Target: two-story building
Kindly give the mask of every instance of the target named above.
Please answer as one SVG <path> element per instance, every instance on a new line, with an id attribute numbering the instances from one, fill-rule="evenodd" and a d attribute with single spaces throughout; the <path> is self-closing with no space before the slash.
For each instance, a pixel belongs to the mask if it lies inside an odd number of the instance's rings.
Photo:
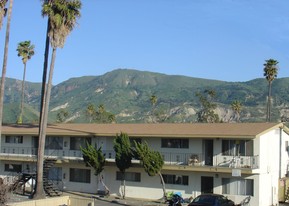
<path id="1" fill-rule="evenodd" d="M 86 140 L 97 147 L 101 146 L 106 158 L 106 166 L 101 176 L 112 195 L 120 195 L 121 176 L 114 162 L 113 138 L 121 132 L 127 133 L 131 139 L 142 142 L 146 141 L 151 148 L 160 152 L 164 158 L 165 164 L 162 170 L 162 175 L 166 184 L 166 191 L 181 192 L 183 197 L 195 197 L 202 193 L 216 193 L 224 195 L 238 203 L 246 197 L 251 195 L 251 205 L 278 205 L 278 187 L 279 179 L 288 175 L 288 155 L 289 129 L 281 123 L 242 123 L 186 124 L 165 124 L 52 124 L 48 126 L 45 149 L 46 158 L 57 159 L 54 165 L 49 171 L 49 178 L 56 181 L 59 186 L 65 190 L 91 193 L 95 193 L 103 187 L 91 168 L 85 166 L 80 149 L 80 145 L 85 146 Z M 29 173 L 35 172 L 36 168 L 38 141 L 38 125 L 7 125 L 2 127 L 0 159 L 0 173 L 3 178 L 12 177 L 21 172 Z M 126 171 L 126 196 L 153 199 L 160 199 L 163 194 L 161 182 L 159 176 L 149 177 L 140 165 L 138 161 L 134 160 L 134 164 Z"/>

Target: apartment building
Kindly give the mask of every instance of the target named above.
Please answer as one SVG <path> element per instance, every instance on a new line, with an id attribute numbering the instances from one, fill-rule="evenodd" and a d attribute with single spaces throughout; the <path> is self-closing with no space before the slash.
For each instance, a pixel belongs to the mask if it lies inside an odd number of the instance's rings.
<path id="1" fill-rule="evenodd" d="M 87 141 L 96 146 L 101 146 L 106 158 L 106 165 L 101 175 L 102 180 L 110 190 L 111 195 L 121 195 L 121 177 L 114 160 L 113 139 L 121 132 L 127 133 L 131 139 L 142 142 L 147 142 L 151 148 L 160 152 L 164 158 L 165 164 L 162 170 L 162 174 L 168 191 L 180 192 L 183 197 L 195 197 L 202 193 L 216 193 L 224 195 L 238 203 L 246 197 L 251 195 L 251 205 L 278 205 L 278 184 L 280 179 L 288 175 L 288 155 L 289 129 L 281 123 L 243 123 L 189 124 L 165 124 L 52 124 L 48 126 L 45 149 L 45 158 L 55 160 L 48 172 L 48 178 L 63 190 L 91 193 L 96 193 L 103 190 L 103 186 L 91 168 L 85 166 L 80 149 Z M 35 173 L 36 168 L 38 141 L 38 125 L 4 125 L 2 131 L 0 157 L 0 177 L 12 180 L 19 173 Z M 126 197 L 132 197 L 154 199 L 161 199 L 163 192 L 159 176 L 150 177 L 144 171 L 137 160 L 133 160 L 133 166 L 126 171 Z"/>

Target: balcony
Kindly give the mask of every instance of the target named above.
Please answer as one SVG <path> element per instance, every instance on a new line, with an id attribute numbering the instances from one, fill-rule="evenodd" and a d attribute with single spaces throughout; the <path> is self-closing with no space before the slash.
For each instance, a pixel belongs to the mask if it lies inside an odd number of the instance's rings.
<path id="1" fill-rule="evenodd" d="M 207 157 L 203 154 L 195 153 L 161 153 L 164 159 L 165 164 L 165 168 L 172 169 L 176 168 L 189 170 L 196 171 L 217 171 L 230 172 L 234 169 L 241 169 L 249 172 L 255 169 L 259 169 L 259 156 L 224 156 L 221 154 L 214 155 L 213 157 Z"/>
<path id="2" fill-rule="evenodd" d="M 203 154 L 195 153 L 161 153 L 166 167 L 175 168 L 182 166 L 184 166 L 187 168 L 220 168 L 218 169 L 226 168 L 235 169 L 233 168 L 242 169 L 247 169 L 251 170 L 255 169 L 259 169 L 259 156 L 224 156 L 221 154 L 214 155 L 213 157 L 207 157 Z M 0 159 L 5 160 L 11 160 L 32 161 L 36 160 L 37 154 L 37 148 L 19 147 L 1 147 Z M 79 150 L 53 150 L 45 149 L 45 156 L 48 157 L 55 158 L 59 160 L 82 160 L 82 152 Z M 114 162 L 115 156 L 114 150 L 104 150 L 103 152 L 108 162 Z M 140 161 L 133 161 L 134 163 L 138 163 Z"/>

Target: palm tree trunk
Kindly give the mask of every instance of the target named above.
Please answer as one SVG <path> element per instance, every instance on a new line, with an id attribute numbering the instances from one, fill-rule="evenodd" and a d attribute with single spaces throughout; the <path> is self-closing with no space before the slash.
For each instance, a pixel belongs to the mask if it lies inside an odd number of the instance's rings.
<path id="1" fill-rule="evenodd" d="M 266 122 L 270 122 L 270 112 L 271 102 L 270 104 L 271 100 L 271 83 L 272 82 L 268 81 L 268 89 L 267 104 L 266 118 Z"/>
<path id="2" fill-rule="evenodd" d="M 48 33 L 50 29 L 50 19 L 48 18 L 47 26 L 46 37 L 45 49 L 44 58 L 43 73 L 42 78 L 42 82 L 41 99 L 40 112 L 40 116 L 39 121 L 41 126 L 41 122 L 42 114 L 44 109 L 45 99 L 46 88 L 47 72 L 48 65 L 49 49 L 49 42 L 50 44 Z"/>
<path id="3" fill-rule="evenodd" d="M 0 98 L 0 137 L 1 137 L 3 113 L 4 99 L 5 80 L 6 76 L 7 66 L 8 56 L 8 52 L 10 31 L 11 13 L 12 15 L 13 0 L 10 0 L 9 4 L 7 22 L 6 29 L 5 44 L 4 51 L 3 64 L 1 81 Z"/>
<path id="4" fill-rule="evenodd" d="M 23 114 L 24 104 L 24 90 L 25 84 L 26 68 L 26 63 L 24 63 L 24 69 L 23 76 L 22 85 L 21 100 L 20 114 L 19 119 L 20 120 L 21 120 L 21 122 L 19 121 L 17 122 L 21 124 L 23 123 L 23 117 L 22 119 Z"/>
<path id="5" fill-rule="evenodd" d="M 268 121 L 271 122 L 271 93 L 272 83 L 270 80 L 269 84 L 268 95 Z"/>
<path id="6" fill-rule="evenodd" d="M 46 97 L 45 99 L 46 93 L 46 88 L 47 70 L 48 66 L 49 48 L 49 43 L 50 43 L 48 34 L 50 27 L 50 21 L 48 17 L 46 36 L 45 50 L 44 57 L 43 73 L 42 78 L 41 102 L 40 107 L 39 128 L 39 140 L 38 155 L 43 153 L 43 158 L 42 156 L 40 160 L 38 157 L 37 168 L 37 180 L 35 194 L 34 193 L 36 199 L 40 199 L 41 197 L 45 195 L 43 189 L 43 169 L 41 165 L 43 165 L 44 160 L 45 140 L 44 138 L 44 141 L 41 137 L 42 132 L 43 134 L 43 123 L 42 125 L 43 119 L 43 115 L 46 103 Z M 41 183 L 37 184 L 39 180 L 40 182 Z M 38 156 L 39 157 L 42 155 Z"/>
<path id="7" fill-rule="evenodd" d="M 44 155 L 45 145 L 46 133 L 48 118 L 48 114 L 50 99 L 51 90 L 52 86 L 52 81 L 56 56 L 56 48 L 53 48 L 52 54 L 50 67 L 49 76 L 46 93 L 45 98 L 45 103 L 43 106 L 44 108 L 41 120 L 40 130 L 39 139 L 38 155 L 37 168 L 37 178 L 36 195 L 35 199 L 43 198 L 41 197 L 45 196 L 43 186 L 43 171 Z"/>

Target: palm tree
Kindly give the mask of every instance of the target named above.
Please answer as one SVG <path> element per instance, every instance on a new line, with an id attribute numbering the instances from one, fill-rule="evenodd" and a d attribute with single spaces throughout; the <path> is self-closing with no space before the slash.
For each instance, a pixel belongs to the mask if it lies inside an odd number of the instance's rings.
<path id="1" fill-rule="evenodd" d="M 43 171 L 44 153 L 44 149 L 46 133 L 49 106 L 53 74 L 57 48 L 63 48 L 66 38 L 74 28 L 77 20 L 80 16 L 81 3 L 80 0 L 56 0 L 52 1 L 44 1 L 42 8 L 42 16 L 48 16 L 49 20 L 49 29 L 48 34 L 50 42 L 52 49 L 52 53 L 49 74 L 47 85 L 44 96 L 45 101 L 43 101 L 42 110 L 42 116 L 40 121 L 41 123 L 39 131 L 39 146 L 38 150 L 37 173 L 37 181 L 35 197 L 37 198 L 41 198 L 45 196 L 43 188 Z"/>
<path id="2" fill-rule="evenodd" d="M 235 113 L 237 117 L 237 122 L 239 122 L 240 118 L 240 114 L 242 107 L 242 105 L 240 101 L 236 100 L 235 100 L 231 103 L 231 107 Z"/>
<path id="3" fill-rule="evenodd" d="M 89 123 L 91 123 L 94 117 L 96 112 L 95 107 L 91 102 L 87 107 L 85 112 L 86 116 L 89 120 Z"/>
<path id="4" fill-rule="evenodd" d="M 152 106 L 151 115 L 153 124 L 154 123 L 156 122 L 155 111 L 155 109 L 157 101 L 158 100 L 156 95 L 152 95 L 150 98 L 150 101 Z"/>
<path id="5" fill-rule="evenodd" d="M 278 61 L 273 59 L 268 59 L 270 60 L 265 60 L 266 63 L 264 65 L 264 75 L 266 79 L 268 82 L 268 93 L 267 104 L 267 108 L 266 121 L 269 122 L 271 121 L 271 94 L 272 84 L 273 80 L 277 77 L 278 71 Z"/>
<path id="6" fill-rule="evenodd" d="M 3 18 L 5 17 L 7 10 L 5 7 L 8 0 L 4 0 L 0 1 L 0 30 L 2 28 L 3 22 Z"/>
<path id="7" fill-rule="evenodd" d="M 23 79 L 22 84 L 21 102 L 20 112 L 20 116 L 18 118 L 17 122 L 18 124 L 22 124 L 23 109 L 24 105 L 24 91 L 25 83 L 26 69 L 26 65 L 27 61 L 31 59 L 35 52 L 34 51 L 34 45 L 29 41 L 24 41 L 19 43 L 17 48 L 18 56 L 21 57 L 22 57 L 22 61 L 24 65 Z"/>
<path id="8" fill-rule="evenodd" d="M 10 0 L 9 3 L 8 14 L 6 28 L 5 45 L 4 50 L 4 54 L 2 72 L 1 82 L 0 97 L 0 136 L 1 138 L 1 134 L 2 128 L 1 130 L 2 124 L 3 110 L 4 98 L 4 94 L 5 82 L 7 66 L 8 54 L 8 50 L 10 31 L 10 26 L 13 3 L 13 0 Z"/>

